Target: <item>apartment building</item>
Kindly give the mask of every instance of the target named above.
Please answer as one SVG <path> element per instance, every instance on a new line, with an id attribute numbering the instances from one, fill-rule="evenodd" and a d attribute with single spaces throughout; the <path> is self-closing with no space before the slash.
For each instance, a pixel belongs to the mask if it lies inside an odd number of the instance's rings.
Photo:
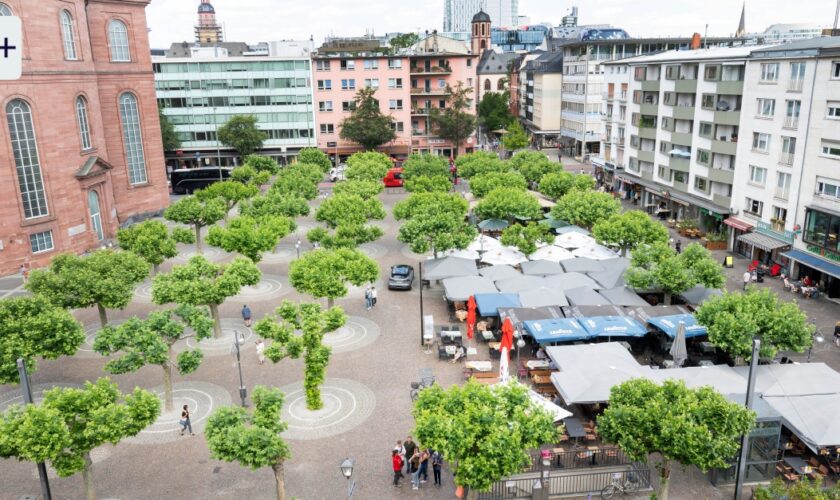
<path id="1" fill-rule="evenodd" d="M 616 170 L 624 170 L 626 166 L 626 155 L 625 142 L 627 126 L 627 107 L 629 83 L 629 65 L 625 63 L 621 64 L 612 64 L 604 66 L 604 87 L 602 119 L 604 123 L 603 132 L 599 149 L 600 155 L 591 157 L 594 177 L 606 185 L 618 187 L 617 182 L 614 176 Z"/>
<path id="2" fill-rule="evenodd" d="M 526 90 L 521 93 L 520 118 L 531 139 L 532 143 L 539 147 L 551 148 L 556 147 L 560 132 L 561 120 L 561 91 L 563 80 L 563 55 L 559 53 L 542 53 L 537 57 L 525 63 L 523 68 Z"/>

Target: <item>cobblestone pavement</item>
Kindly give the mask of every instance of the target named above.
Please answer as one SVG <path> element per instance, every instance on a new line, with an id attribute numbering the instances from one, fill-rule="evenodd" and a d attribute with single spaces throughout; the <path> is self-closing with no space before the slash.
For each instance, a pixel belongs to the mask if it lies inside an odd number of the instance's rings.
<path id="1" fill-rule="evenodd" d="M 302 381 L 303 361 L 289 360 L 258 365 L 252 337 L 244 345 L 242 369 L 248 391 L 258 384 L 288 388 L 291 396 L 284 415 L 309 422 L 307 429 L 296 428 L 288 437 L 293 457 L 286 462 L 286 482 L 289 499 L 345 499 L 348 484 L 337 468 L 346 456 L 355 460 L 356 499 L 428 498 L 454 498 L 451 473 L 445 469 L 441 490 L 427 483 L 418 491 L 411 491 L 407 482 L 398 490 L 391 485 L 390 451 L 397 439 L 404 439 L 413 427 L 409 389 L 420 368 L 430 367 L 443 387 L 461 382 L 461 366 L 439 361 L 420 347 L 419 291 L 391 292 L 383 284 L 390 266 L 401 262 L 416 265 L 421 258 L 395 239 L 398 224 L 389 215 L 394 203 L 406 195 L 399 190 L 389 190 L 381 196 L 389 213 L 382 225 L 387 234 L 364 249 L 380 263 L 382 279 L 377 307 L 367 312 L 358 289 L 337 302 L 351 318 L 347 330 L 334 334 L 335 349 L 327 373 L 329 403 L 326 414 L 306 415 L 295 402 L 294 388 Z M 269 499 L 274 497 L 272 471 L 267 468 L 256 471 L 210 458 L 203 435 L 179 437 L 177 421 L 167 436 L 165 417 L 151 430 L 162 431 L 160 439 L 136 438 L 96 452 L 95 483 L 100 498 L 139 499 L 176 498 L 228 498 Z M 200 396 L 188 390 L 202 389 L 214 401 L 239 403 L 237 369 L 228 345 L 213 346 L 196 373 L 174 377 L 185 398 Z M 295 234 L 283 240 L 278 253 L 260 263 L 268 283 L 244 295 L 257 320 L 285 300 L 313 300 L 296 292 L 287 284 L 288 265 L 294 257 Z M 84 351 L 75 357 L 43 362 L 31 379 L 39 387 L 60 384 L 76 385 L 104 375 L 105 359 Z M 0 500 L 40 494 L 34 464 L 3 459 L 0 463 Z M 672 476 L 672 498 L 712 499 L 732 497 L 731 490 L 714 488 L 694 467 L 684 471 L 678 468 Z M 158 390 L 162 380 L 159 367 L 145 367 L 135 374 L 111 376 L 125 392 L 136 386 Z M 828 334 L 837 317 L 837 305 L 824 299 L 799 301 L 804 309 Z M 424 313 L 434 315 L 437 324 L 448 323 L 448 314 L 439 288 L 424 292 Z M 83 498 L 82 477 L 52 479 L 53 494 L 57 498 Z M 157 307 L 142 299 L 145 292 L 141 284 L 136 301 L 126 310 L 108 312 L 115 322 L 137 315 L 143 316 Z M 229 330 L 235 328 L 244 298 L 231 299 L 219 308 Z M 813 352 L 813 359 L 840 369 L 837 350 L 829 340 Z M 20 277 L 0 278 L 0 297 L 22 294 Z M 735 268 L 727 270 L 729 289 L 738 289 L 747 260 L 736 258 Z M 98 316 L 94 309 L 75 312 L 92 336 L 98 329 Z M 345 418 L 349 421 L 340 434 L 316 423 Z M 783 291 L 778 280 L 770 279 L 757 286 L 770 287 L 788 301 L 795 297 Z M 15 386 L 0 386 L 0 404 L 15 399 Z M 302 228 L 315 226 L 312 216 L 299 221 Z M 301 230 L 302 251 L 310 250 Z M 162 265 L 162 272 L 171 269 L 172 260 Z M 794 358 L 805 361 L 806 353 Z M 721 260 L 725 252 L 714 252 Z"/>

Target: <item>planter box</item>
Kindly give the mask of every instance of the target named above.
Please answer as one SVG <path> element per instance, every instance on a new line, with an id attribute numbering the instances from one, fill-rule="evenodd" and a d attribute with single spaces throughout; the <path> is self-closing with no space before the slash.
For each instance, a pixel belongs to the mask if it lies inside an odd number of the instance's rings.
<path id="1" fill-rule="evenodd" d="M 705 240 L 705 247 L 709 250 L 726 250 L 727 246 L 727 241 L 711 241 Z"/>

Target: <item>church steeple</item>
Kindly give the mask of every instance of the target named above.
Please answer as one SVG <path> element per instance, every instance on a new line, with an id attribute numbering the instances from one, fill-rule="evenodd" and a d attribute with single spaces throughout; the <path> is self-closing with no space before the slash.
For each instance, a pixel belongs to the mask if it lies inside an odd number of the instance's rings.
<path id="1" fill-rule="evenodd" d="M 196 41 L 199 43 L 217 43 L 223 41 L 222 29 L 217 21 L 214 7 L 210 4 L 210 0 L 201 0 L 198 10 L 198 23 L 195 27 Z"/>
<path id="2" fill-rule="evenodd" d="M 745 22 L 745 0 L 742 7 L 742 11 L 738 28 L 735 34 L 735 37 L 743 37 L 746 35 Z"/>
<path id="3" fill-rule="evenodd" d="M 491 44 L 491 19 L 489 15 L 482 10 L 475 14 L 472 20 L 471 47 L 473 54 L 480 56 L 486 50 L 490 48 Z"/>

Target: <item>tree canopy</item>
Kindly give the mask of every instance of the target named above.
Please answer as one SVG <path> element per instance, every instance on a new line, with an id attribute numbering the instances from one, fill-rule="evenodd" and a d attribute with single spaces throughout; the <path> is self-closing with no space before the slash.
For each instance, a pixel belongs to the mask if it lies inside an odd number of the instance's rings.
<path id="1" fill-rule="evenodd" d="M 270 157 L 260 155 L 252 154 L 245 157 L 243 161 L 243 166 L 249 166 L 253 168 L 258 172 L 267 172 L 273 175 L 279 172 L 280 168 L 276 160 Z"/>
<path id="2" fill-rule="evenodd" d="M 541 209 L 539 201 L 531 194 L 518 188 L 502 187 L 489 192 L 478 204 L 475 209 L 476 214 L 482 219 L 496 219 L 511 220 L 515 218 L 526 220 L 540 219 Z"/>
<path id="3" fill-rule="evenodd" d="M 408 244 L 413 252 L 422 254 L 431 250 L 435 257 L 441 252 L 452 249 L 465 249 L 477 236 L 477 230 L 465 220 L 463 216 L 441 205 L 429 204 L 421 207 L 412 213 L 412 217 L 400 226 L 397 239 L 402 242 Z"/>
<path id="4" fill-rule="evenodd" d="M 350 115 L 339 124 L 341 138 L 359 144 L 367 150 L 372 150 L 395 139 L 396 135 L 393 125 L 394 121 L 392 116 L 383 114 L 380 109 L 379 102 L 375 97 L 377 88 L 360 88 L 354 98 L 355 106 Z"/>
<path id="5" fill-rule="evenodd" d="M 826 490 L 820 483 L 820 481 L 804 478 L 800 481 L 792 483 L 786 484 L 782 479 L 777 477 L 769 486 L 761 485 L 756 486 L 753 490 L 753 500 L 840 500 L 840 484 L 836 484 L 832 487 Z"/>
<path id="6" fill-rule="evenodd" d="M 404 187 L 406 191 L 411 193 L 426 192 L 441 192 L 445 193 L 450 191 L 453 186 L 452 182 L 448 176 L 440 175 L 436 175 L 431 177 L 421 176 L 404 181 Z"/>
<path id="7" fill-rule="evenodd" d="M 17 358 L 23 358 L 29 373 L 37 371 L 37 359 L 56 359 L 61 356 L 73 356 L 85 340 L 84 330 L 70 312 L 49 302 L 46 298 L 37 295 L 30 297 L 20 297 L 0 300 L 0 384 L 19 383 L 19 375 L 16 363 Z"/>
<path id="8" fill-rule="evenodd" d="M 230 180 L 245 184 L 255 186 L 259 188 L 267 184 L 271 179 L 271 173 L 265 170 L 259 171 L 250 165 L 243 165 L 232 169 L 230 176 Z"/>
<path id="9" fill-rule="evenodd" d="M 619 213 L 621 206 L 620 202 L 610 194 L 593 191 L 584 191 L 572 190 L 557 200 L 557 204 L 551 210 L 552 217 L 589 229 L 599 222 Z"/>
<path id="10" fill-rule="evenodd" d="M 216 182 L 202 189 L 195 192 L 195 196 L 199 201 L 206 202 L 216 199 L 220 199 L 224 201 L 226 206 L 225 213 L 225 217 L 239 202 L 256 196 L 259 192 L 259 188 L 255 185 L 249 184 L 245 184 L 235 181 L 223 181 L 221 182 Z"/>
<path id="11" fill-rule="evenodd" d="M 381 153 L 373 152 L 367 152 L 365 153 L 356 153 L 349 158 L 347 162 L 348 167 L 345 173 L 345 177 L 349 180 L 364 180 L 381 183 L 390 168 L 394 165 L 388 156 Z"/>
<path id="12" fill-rule="evenodd" d="M 197 253 L 202 254 L 202 246 L 201 229 L 222 220 L 226 215 L 226 202 L 219 198 L 214 197 L 205 201 L 201 201 L 195 196 L 187 196 L 171 204 L 164 212 L 164 218 L 168 220 L 192 226 L 195 233 L 195 241 Z"/>
<path id="13" fill-rule="evenodd" d="M 506 128 L 511 122 L 514 119 L 510 111 L 509 102 L 510 97 L 508 91 L 502 92 L 488 92 L 484 94 L 478 106 L 478 122 L 490 131 L 502 129 Z"/>
<path id="14" fill-rule="evenodd" d="M 458 156 L 458 151 L 465 140 L 473 134 L 476 124 L 476 118 L 470 111 L 471 105 L 470 94 L 473 89 L 465 86 L 459 81 L 456 86 L 452 87 L 447 83 L 446 92 L 448 104 L 446 108 L 442 109 L 435 107 L 431 110 L 430 120 L 435 134 L 440 138 L 450 141 L 454 146 L 454 156 Z"/>
<path id="15" fill-rule="evenodd" d="M 245 157 L 254 153 L 262 148 L 264 141 L 268 139 L 268 134 L 257 127 L 258 120 L 256 116 L 250 115 L 237 115 L 230 118 L 228 122 L 218 128 L 217 136 L 219 141 L 226 146 L 233 148 L 240 156 Z"/>
<path id="16" fill-rule="evenodd" d="M 469 488 L 469 498 L 477 500 L 479 491 L 487 491 L 495 481 L 523 471 L 530 463 L 529 451 L 556 440 L 558 431 L 550 415 L 532 402 L 525 387 L 517 383 L 489 386 L 470 381 L 463 386 L 454 385 L 447 389 L 435 385 L 420 392 L 413 411 L 416 424 L 414 434 L 420 443 L 441 453 L 455 470 L 455 484 Z"/>
<path id="17" fill-rule="evenodd" d="M 341 224 L 333 230 L 322 227 L 317 227 L 312 229 L 307 232 L 307 238 L 312 244 L 317 243 L 324 248 L 328 249 L 341 248 L 348 248 L 353 249 L 362 244 L 374 241 L 382 237 L 384 232 L 380 227 L 371 225 L 357 224 Z"/>
<path id="18" fill-rule="evenodd" d="M 279 243 L 281 239 L 293 231 L 296 227 L 295 221 L 287 217 L 270 215 L 255 218 L 247 215 L 243 215 L 230 220 L 225 227 L 215 226 L 211 227 L 208 236 L 208 243 L 213 246 L 217 246 L 229 252 L 236 252 L 249 258 L 256 263 L 260 261 L 263 253 L 274 249 Z"/>
<path id="19" fill-rule="evenodd" d="M 263 195 L 244 201 L 240 204 L 239 211 L 242 216 L 249 216 L 255 218 L 260 218 L 270 216 L 295 218 L 294 217 L 309 215 L 310 208 L 306 200 L 302 197 L 286 195 L 277 191 L 270 191 Z"/>
<path id="20" fill-rule="evenodd" d="M 456 165 L 459 177 L 469 179 L 476 175 L 484 174 L 494 172 L 508 172 L 512 170 L 510 163 L 500 160 L 495 153 L 479 151 L 460 156 L 456 160 Z"/>
<path id="21" fill-rule="evenodd" d="M 328 308 L 332 308 L 334 299 L 344 297 L 349 291 L 347 287 L 348 283 L 359 286 L 376 281 L 379 275 L 379 268 L 377 263 L 363 253 L 357 250 L 340 248 L 332 250 L 314 250 L 306 253 L 299 259 L 294 260 L 290 265 L 289 278 L 292 285 L 299 292 L 308 294 L 316 298 L 328 298 Z"/>
<path id="22" fill-rule="evenodd" d="M 386 214 L 382 202 L 377 198 L 364 199 L 355 195 L 331 196 L 322 203 L 316 212 L 315 219 L 320 222 L 324 222 L 329 228 L 335 228 L 344 225 L 362 225 L 371 220 L 383 220 Z"/>
<path id="23" fill-rule="evenodd" d="M 695 315 L 699 323 L 707 327 L 709 341 L 734 358 L 739 357 L 747 360 L 751 358 L 753 337 L 761 338 L 760 357 L 764 359 L 772 359 L 780 351 L 802 352 L 812 345 L 815 326 L 808 323 L 806 314 L 801 310 L 796 302 L 781 301 L 771 290 L 750 288 L 744 293 L 726 293 L 721 296 L 712 297 L 701 304 Z"/>
<path id="24" fill-rule="evenodd" d="M 159 117 L 161 133 L 164 151 L 167 152 L 171 152 L 180 149 L 181 145 L 181 141 L 173 124 L 169 120 L 167 116 L 159 109 Z"/>
<path id="25" fill-rule="evenodd" d="M 630 266 L 626 272 L 627 283 L 634 288 L 645 290 L 660 289 L 665 293 L 666 303 L 670 304 L 672 296 L 683 292 L 699 284 L 712 288 L 722 288 L 726 282 L 722 267 L 705 248 L 696 243 L 688 246 L 683 253 L 678 254 L 664 242 L 645 245 L 640 245 L 633 252 Z"/>
<path id="26" fill-rule="evenodd" d="M 468 202 L 461 197 L 450 193 L 434 192 L 422 192 L 413 194 L 407 198 L 395 204 L 393 211 L 395 219 L 400 220 L 410 219 L 430 206 L 435 206 L 452 213 L 462 219 L 466 216 L 468 209 Z"/>
<path id="27" fill-rule="evenodd" d="M 517 247 L 522 253 L 529 257 L 537 250 L 537 243 L 553 244 L 555 237 L 548 226 L 535 222 L 531 222 L 526 225 L 514 224 L 506 228 L 502 233 L 500 241 L 503 245 Z"/>
<path id="28" fill-rule="evenodd" d="M 313 181 L 303 172 L 288 169 L 283 171 L 276 179 L 269 192 L 288 197 L 299 197 L 309 201 L 316 198 L 318 194 L 317 181 Z"/>
<path id="29" fill-rule="evenodd" d="M 357 196 L 365 200 L 370 199 L 375 197 L 383 191 L 384 187 L 383 183 L 371 180 L 353 180 L 339 183 L 334 186 L 332 192 L 335 197 L 346 196 Z"/>
<path id="30" fill-rule="evenodd" d="M 229 462 L 237 462 L 254 470 L 265 467 L 271 467 L 274 473 L 278 500 L 285 500 L 284 462 L 291 456 L 290 449 L 281 436 L 288 426 L 280 419 L 284 396 L 279 389 L 256 385 L 253 392 L 254 409 L 250 411 L 236 406 L 219 407 L 208 419 L 205 435 L 210 453 L 213 458 Z"/>
<path id="31" fill-rule="evenodd" d="M 440 156 L 428 154 L 412 154 L 403 164 L 403 179 L 408 180 L 413 180 L 419 177 L 428 177 L 443 176 L 445 177 L 449 175 L 449 166 L 447 160 Z"/>
<path id="32" fill-rule="evenodd" d="M 174 309 L 154 311 L 144 321 L 135 316 L 117 327 L 105 327 L 96 337 L 93 347 L 95 351 L 105 356 L 119 355 L 107 361 L 104 370 L 112 374 L 134 373 L 146 365 L 159 365 L 163 373 L 165 410 L 173 411 L 172 367 L 176 367 L 181 374 L 194 373 L 198 368 L 204 356 L 199 348 L 189 348 L 175 356 L 172 348 L 176 342 L 192 337 L 198 342 L 211 336 L 213 331 L 213 321 L 204 309 L 187 305 L 180 305 Z"/>
<path id="33" fill-rule="evenodd" d="M 562 171 L 548 173 L 539 178 L 538 183 L 539 192 L 551 199 L 557 200 L 574 190 L 581 191 L 590 191 L 594 186 L 594 180 L 591 176 L 584 174 L 574 174 Z"/>
<path id="34" fill-rule="evenodd" d="M 714 468 L 727 468 L 739 449 L 738 437 L 754 428 L 755 413 L 738 404 L 730 401 L 710 387 L 688 389 L 682 381 L 666 380 L 660 385 L 646 379 L 634 379 L 613 387 L 606 410 L 597 420 L 598 433 L 607 441 L 616 444 L 634 461 L 646 461 L 651 453 L 659 453 L 663 459 L 658 467 L 660 475 L 660 489 L 657 498 L 667 500 L 669 480 L 673 461 L 686 466 L 693 465 L 704 471 Z"/>
<path id="35" fill-rule="evenodd" d="M 177 243 L 195 243 L 195 235 L 185 228 L 174 228 L 171 232 L 165 224 L 156 220 L 148 220 L 117 231 L 117 237 L 120 247 L 139 256 L 152 266 L 156 275 L 159 265 L 169 258 L 175 257 L 178 253 L 177 248 Z"/>
<path id="36" fill-rule="evenodd" d="M 531 184 L 537 183 L 547 174 L 564 172 L 562 164 L 550 161 L 544 153 L 536 151 L 524 150 L 515 153 L 509 162 L 513 169 L 519 171 L 526 179 Z"/>
<path id="37" fill-rule="evenodd" d="M 501 141 L 507 151 L 516 151 L 527 147 L 529 143 L 528 137 L 518 120 L 515 120 L 510 123 L 506 129 L 508 132 L 501 137 Z"/>
<path id="38" fill-rule="evenodd" d="M 394 36 L 390 38 L 389 43 L 393 49 L 397 49 L 406 48 L 410 47 L 419 41 L 420 37 L 416 33 L 410 32 L 408 33 L 402 33 L 398 35 Z"/>
<path id="39" fill-rule="evenodd" d="M 61 254 L 54 258 L 48 268 L 33 270 L 26 287 L 29 291 L 42 296 L 55 305 L 66 308 L 84 308 L 97 306 L 102 326 L 106 326 L 108 321 L 106 309 L 123 309 L 128 305 L 134 294 L 135 287 L 149 276 L 150 265 L 132 252 L 108 250 L 97 250 L 86 256 L 78 256 L 74 254 Z"/>
<path id="40" fill-rule="evenodd" d="M 595 223 L 592 229 L 592 233 L 599 243 L 620 247 L 622 256 L 626 255 L 626 250 L 632 250 L 643 244 L 665 243 L 669 242 L 669 233 L 663 225 L 652 219 L 644 212 L 636 210 L 613 216 Z"/>
<path id="41" fill-rule="evenodd" d="M 328 172 L 332 166 L 332 163 L 327 155 L 318 148 L 302 148 L 298 154 L 298 161 L 301 163 L 313 164 L 318 166 L 324 174 Z"/>
<path id="42" fill-rule="evenodd" d="M 470 189 L 474 196 L 478 198 L 482 198 L 495 189 L 500 188 L 513 188 L 525 191 L 527 187 L 525 178 L 520 173 L 514 172 L 492 172 L 473 176 L 469 183 Z"/>
<path id="43" fill-rule="evenodd" d="M 186 265 L 174 266 L 171 272 L 157 275 L 153 281 L 152 296 L 154 304 L 178 303 L 196 306 L 205 305 L 209 307 L 214 321 L 214 337 L 221 337 L 222 332 L 218 308 L 227 298 L 238 294 L 243 286 L 253 286 L 260 282 L 261 273 L 252 260 L 242 257 L 235 258 L 231 263 L 223 265 L 213 264 L 201 256 L 194 256 Z"/>

